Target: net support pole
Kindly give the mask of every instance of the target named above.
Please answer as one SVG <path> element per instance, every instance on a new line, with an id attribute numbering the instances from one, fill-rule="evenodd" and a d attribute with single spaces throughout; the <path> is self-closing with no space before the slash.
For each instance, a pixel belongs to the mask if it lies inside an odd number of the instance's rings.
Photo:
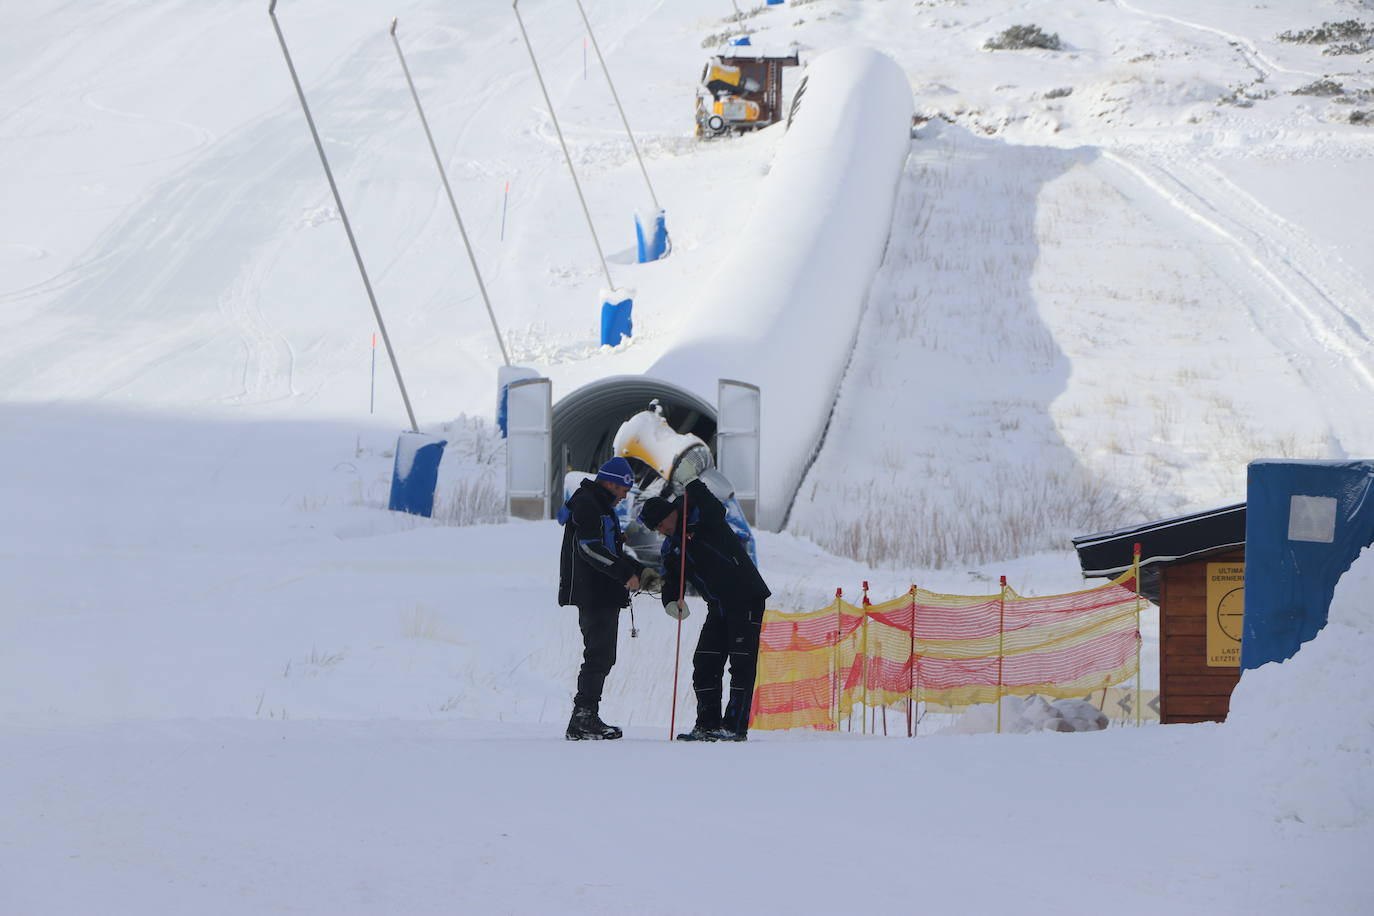
<path id="1" fill-rule="evenodd" d="M 390 34 L 439 174 L 445 192 L 455 219 L 481 295 L 500 349 L 504 365 L 510 366 L 511 362 L 477 261 L 428 122 L 397 36 L 398 18 L 392 18 Z"/>
<path id="2" fill-rule="evenodd" d="M 832 652 L 832 686 L 834 698 L 834 711 L 833 722 L 835 731 L 839 733 L 840 727 L 841 699 L 839 652 L 839 645 L 842 633 L 841 601 L 842 597 L 842 589 L 837 587 L 835 601 L 835 611 L 836 619 Z"/>
<path id="3" fill-rule="evenodd" d="M 870 730 L 870 722 L 873 717 L 868 692 L 869 668 L 869 646 L 868 642 L 869 622 L 868 609 L 870 605 L 868 597 L 868 584 L 865 580 L 863 584 L 861 605 L 862 619 L 861 623 L 862 631 L 861 639 L 862 655 L 861 669 L 862 683 L 862 689 L 861 693 L 865 712 L 861 720 L 861 734 L 868 734 Z M 872 730 L 876 731 L 876 723 Z"/>
<path id="4" fill-rule="evenodd" d="M 512 5 L 523 40 L 529 54 L 536 78 L 544 98 L 579 200 L 606 279 L 609 291 L 616 288 L 612 278 L 584 196 L 570 155 L 532 46 L 518 7 L 519 0 L 512 0 Z"/>
<path id="5" fill-rule="evenodd" d="M 576 0 L 578 8 L 588 32 L 594 50 L 615 102 L 616 106 L 647 186 L 651 199 L 656 210 L 660 209 L 659 204 L 643 160 L 616 89 L 600 49 L 595 35 L 583 6 L 581 0 Z"/>
<path id="6" fill-rule="evenodd" d="M 276 0 L 270 0 L 268 12 L 277 36 L 297 94 L 324 170 L 353 254 L 398 385 L 409 421 L 411 431 L 418 432 L 418 426 L 394 351 L 342 200 L 288 48 L 282 30 L 275 14 Z"/>
<path id="7" fill-rule="evenodd" d="M 917 724 L 915 712 L 916 659 L 914 650 L 916 622 L 916 587 L 913 583 L 909 592 L 911 601 L 911 621 L 909 659 L 909 685 L 907 714 L 908 720 L 908 738 L 914 737 Z"/>
<path id="8" fill-rule="evenodd" d="M 996 694 L 997 720 L 997 734 L 1001 734 L 1001 726 L 1002 718 L 1000 701 L 1002 696 L 1005 622 L 1005 608 L 1006 578 L 1004 574 L 1000 579 L 999 606 L 998 672 Z"/>
<path id="9" fill-rule="evenodd" d="M 1133 571 L 1136 589 L 1136 644 L 1137 686 L 1135 702 L 1136 710 L 1136 727 L 1142 726 L 1143 706 L 1141 651 L 1143 639 L 1141 628 L 1141 590 L 1140 567 L 1141 544 L 1136 542 L 1133 546 Z"/>

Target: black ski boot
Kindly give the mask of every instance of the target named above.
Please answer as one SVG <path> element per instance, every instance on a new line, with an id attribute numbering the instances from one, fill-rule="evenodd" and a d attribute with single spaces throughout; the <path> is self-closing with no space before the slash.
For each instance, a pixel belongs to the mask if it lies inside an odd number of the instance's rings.
<path id="1" fill-rule="evenodd" d="M 718 740 L 719 727 L 708 727 L 699 722 L 694 726 L 690 732 L 678 734 L 675 740 L 684 741 L 705 741 L 712 742 Z"/>
<path id="2" fill-rule="evenodd" d="M 747 735 L 751 696 L 747 699 L 732 695 L 731 699 L 727 704 L 722 723 L 712 730 L 716 740 L 740 742 L 747 741 Z"/>
<path id="3" fill-rule="evenodd" d="M 690 732 L 677 735 L 677 740 L 688 741 L 718 741 L 717 734 L 721 726 L 719 700 L 718 695 L 713 702 L 699 698 L 695 724 Z"/>
<path id="4" fill-rule="evenodd" d="M 740 742 L 747 741 L 747 732 L 734 730 L 723 725 L 711 731 L 713 738 L 710 740 Z"/>
<path id="5" fill-rule="evenodd" d="M 574 709 L 565 734 L 566 740 L 612 740 L 621 738 L 624 732 L 618 727 L 606 724 L 599 717 L 598 709 L 594 707 L 579 707 Z"/>

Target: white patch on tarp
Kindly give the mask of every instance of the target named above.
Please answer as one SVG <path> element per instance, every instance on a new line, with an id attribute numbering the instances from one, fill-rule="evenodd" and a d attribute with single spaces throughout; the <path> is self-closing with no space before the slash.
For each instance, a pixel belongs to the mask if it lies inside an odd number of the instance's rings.
<path id="1" fill-rule="evenodd" d="M 1334 543 L 1334 538 L 1338 501 L 1331 497 L 1292 495 L 1290 499 L 1290 511 L 1288 537 L 1289 541 L 1297 541 L 1323 543 Z"/>

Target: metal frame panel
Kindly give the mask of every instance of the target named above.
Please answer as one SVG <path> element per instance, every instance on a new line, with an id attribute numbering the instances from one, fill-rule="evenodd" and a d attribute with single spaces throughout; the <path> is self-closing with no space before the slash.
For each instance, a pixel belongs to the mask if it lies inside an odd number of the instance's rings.
<path id="1" fill-rule="evenodd" d="M 507 494 L 508 512 L 512 517 L 536 520 L 549 518 L 551 510 L 552 474 L 551 461 L 552 439 L 552 384 L 548 378 L 533 378 L 510 383 L 507 390 Z"/>
<path id="2" fill-rule="evenodd" d="M 716 465 L 734 487 L 737 500 L 750 526 L 756 525 L 759 488 L 761 412 L 761 392 L 757 385 L 730 379 L 720 379 L 718 390 L 716 443 Z"/>

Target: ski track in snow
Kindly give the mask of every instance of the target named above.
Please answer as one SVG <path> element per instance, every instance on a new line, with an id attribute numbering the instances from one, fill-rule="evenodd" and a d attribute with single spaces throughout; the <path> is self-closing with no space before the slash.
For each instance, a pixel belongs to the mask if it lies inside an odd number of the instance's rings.
<path id="1" fill-rule="evenodd" d="M 164 125 L 183 129 L 195 135 L 195 140 L 190 146 L 172 153 L 122 163 L 118 168 L 134 168 L 182 158 L 202 150 L 212 144 L 216 138 L 214 133 L 206 128 L 183 120 L 144 114 L 120 109 L 101 103 L 95 99 L 96 92 L 104 92 L 137 84 L 131 83 L 121 87 L 105 87 L 84 93 L 81 97 L 81 103 L 101 113 L 136 122 Z M 108 165 L 97 168 L 63 173 L 55 173 L 57 177 L 74 177 L 91 174 L 106 174 L 111 170 Z"/>
<path id="2" fill-rule="evenodd" d="M 1329 263 L 1340 260 L 1333 255 L 1323 256 L 1317 246 L 1296 227 L 1273 214 L 1210 166 L 1175 162 L 1145 162 L 1121 153 L 1104 150 L 1103 154 L 1196 223 L 1228 242 L 1273 298 L 1286 305 L 1290 314 L 1302 324 L 1300 334 L 1282 329 L 1292 321 L 1273 323 L 1254 299 L 1248 298 L 1258 326 L 1283 350 L 1310 339 L 1353 371 L 1362 384 L 1374 395 L 1374 357 L 1366 330 L 1339 298 L 1353 304 L 1367 298 L 1346 271 L 1328 274 Z M 1320 359 L 1298 367 L 1316 388 L 1328 388 L 1328 396 L 1349 382 L 1347 373 L 1319 370 L 1329 362 Z M 1317 276 L 1330 275 L 1341 285 L 1334 295 Z"/>
<path id="3" fill-rule="evenodd" d="M 285 400 L 297 394 L 292 384 L 295 355 L 290 343 L 264 315 L 261 306 L 261 288 L 264 277 L 270 273 L 280 255 L 269 249 L 246 261 L 246 266 L 220 301 L 220 309 L 236 327 L 245 347 L 242 392 L 230 400 L 257 403 Z"/>
<path id="4" fill-rule="evenodd" d="M 1167 14 L 1142 9 L 1125 0 L 1113 0 L 1118 8 L 1136 15 L 1168 22 L 1221 37 L 1240 52 L 1249 66 L 1266 78 L 1275 71 L 1291 75 L 1314 78 L 1319 78 L 1323 75 L 1310 71 L 1283 67 L 1262 53 L 1256 46 L 1253 40 L 1242 35 Z"/>

